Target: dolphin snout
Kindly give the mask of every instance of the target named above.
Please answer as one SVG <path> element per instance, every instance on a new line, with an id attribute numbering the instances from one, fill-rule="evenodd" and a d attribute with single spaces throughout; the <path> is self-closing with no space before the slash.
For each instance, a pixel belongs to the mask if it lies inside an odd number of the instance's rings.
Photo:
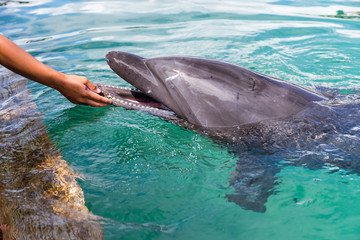
<path id="1" fill-rule="evenodd" d="M 146 59 L 136 55 L 129 53 L 118 51 L 112 51 L 106 54 L 106 60 L 111 69 L 118 75 L 123 79 L 138 89 L 145 93 L 151 93 L 153 89 L 157 85 L 153 78 L 153 75 L 147 67 L 145 63 Z"/>

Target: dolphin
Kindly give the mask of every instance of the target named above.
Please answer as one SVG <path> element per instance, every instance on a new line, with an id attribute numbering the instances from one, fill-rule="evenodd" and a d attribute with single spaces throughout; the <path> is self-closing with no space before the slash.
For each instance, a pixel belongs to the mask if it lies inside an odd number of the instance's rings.
<path id="1" fill-rule="evenodd" d="M 113 94 L 113 104 L 130 109 L 137 109 L 151 112 L 156 115 L 162 115 L 171 110 L 178 117 L 185 120 L 193 125 L 208 128 L 216 128 L 240 126 L 245 124 L 249 124 L 271 119 L 280 119 L 288 117 L 300 111 L 310 102 L 325 100 L 322 96 L 314 92 L 283 80 L 264 75 L 237 65 L 221 61 L 192 57 L 181 57 L 177 56 L 146 59 L 142 57 L 129 53 L 117 51 L 111 51 L 106 56 L 107 63 L 113 71 L 137 89 L 133 90 L 124 88 L 112 88 L 108 86 L 99 87 Z"/>
<path id="2" fill-rule="evenodd" d="M 129 53 L 118 51 L 111 51 L 106 56 L 107 63 L 115 73 L 132 85 L 135 89 L 98 84 L 103 95 L 112 99 L 113 105 L 147 112 L 171 121 L 181 126 L 203 133 L 212 138 L 226 143 L 230 151 L 239 157 L 235 171 L 230 180 L 230 184 L 235 190 L 234 194 L 230 194 L 226 196 L 228 200 L 237 204 L 245 209 L 261 212 L 266 210 L 264 205 L 269 197 L 273 192 L 276 184 L 276 175 L 280 170 L 277 157 L 272 155 L 279 150 L 275 148 L 264 150 L 262 138 L 266 137 L 271 142 L 280 143 L 290 148 L 290 141 L 279 132 L 286 132 L 287 136 L 297 136 L 298 132 L 306 136 L 317 133 L 322 137 L 322 130 L 318 130 L 317 126 L 292 126 L 287 120 L 292 118 L 299 122 L 296 116 L 302 116 L 301 113 L 316 102 L 323 102 L 327 98 L 315 92 L 289 82 L 262 74 L 231 63 L 203 58 L 179 56 L 161 57 L 148 59 Z M 310 139 L 320 139 L 316 137 Z"/>

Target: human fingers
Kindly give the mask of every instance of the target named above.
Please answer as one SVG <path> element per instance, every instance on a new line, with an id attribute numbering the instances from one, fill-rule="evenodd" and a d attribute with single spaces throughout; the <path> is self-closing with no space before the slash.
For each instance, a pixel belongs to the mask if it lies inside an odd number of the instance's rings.
<path id="1" fill-rule="evenodd" d="M 88 90 L 88 92 L 87 99 L 91 101 L 102 105 L 103 106 L 107 105 L 112 104 L 112 101 L 110 99 L 103 97 L 96 93 L 92 91 Z"/>
<path id="2" fill-rule="evenodd" d="M 104 103 L 102 102 L 96 101 L 89 97 L 85 97 L 80 100 L 76 102 L 73 102 L 73 103 L 82 105 L 86 105 L 94 107 L 103 107 L 109 105 L 108 103 Z"/>
<path id="3" fill-rule="evenodd" d="M 90 80 L 86 79 L 87 81 L 85 82 L 85 86 L 90 90 L 93 92 L 97 93 L 97 94 L 101 93 L 101 90 L 96 87 L 97 86 L 93 84 Z"/>
<path id="4" fill-rule="evenodd" d="M 109 105 L 107 104 L 101 103 L 93 101 L 94 100 L 86 99 L 88 100 L 84 101 L 85 102 L 81 104 L 83 105 L 87 105 L 93 107 L 103 107 Z"/>

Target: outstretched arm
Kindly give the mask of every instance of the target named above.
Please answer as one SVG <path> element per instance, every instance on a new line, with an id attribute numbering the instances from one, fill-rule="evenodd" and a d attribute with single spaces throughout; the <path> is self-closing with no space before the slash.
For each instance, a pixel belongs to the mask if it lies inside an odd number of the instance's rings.
<path id="1" fill-rule="evenodd" d="M 0 64 L 13 71 L 27 78 L 55 89 L 57 90 L 70 101 L 76 104 L 89 105 L 95 107 L 105 106 L 106 105 L 111 104 L 111 100 L 100 96 L 100 90 L 85 77 L 61 73 L 45 65 L 37 60 L 10 40 L 0 34 Z"/>

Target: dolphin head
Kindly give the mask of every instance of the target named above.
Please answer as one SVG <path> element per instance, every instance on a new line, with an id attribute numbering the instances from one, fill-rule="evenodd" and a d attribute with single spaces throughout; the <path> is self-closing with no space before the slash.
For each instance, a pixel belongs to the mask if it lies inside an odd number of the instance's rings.
<path id="1" fill-rule="evenodd" d="M 113 71 L 136 88 L 142 93 L 163 106 L 163 110 L 172 110 L 178 116 L 194 125 L 208 128 L 231 127 L 262 121 L 267 119 L 284 118 L 296 113 L 305 107 L 310 102 L 324 99 L 322 97 L 312 92 L 279 79 L 272 78 L 233 64 L 220 61 L 191 57 L 163 57 L 148 59 L 129 53 L 117 51 L 111 51 L 106 56 L 106 60 Z"/>

